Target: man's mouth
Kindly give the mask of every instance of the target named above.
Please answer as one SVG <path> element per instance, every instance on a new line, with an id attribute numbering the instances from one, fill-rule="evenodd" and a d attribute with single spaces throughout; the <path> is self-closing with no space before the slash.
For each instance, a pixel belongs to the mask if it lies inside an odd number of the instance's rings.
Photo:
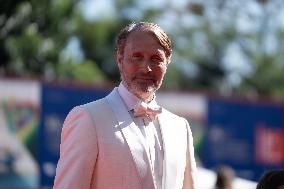
<path id="1" fill-rule="evenodd" d="M 141 82 L 145 81 L 143 82 L 149 82 L 149 81 L 153 82 L 156 80 L 154 78 L 148 77 L 135 77 L 134 80 L 143 81 Z"/>

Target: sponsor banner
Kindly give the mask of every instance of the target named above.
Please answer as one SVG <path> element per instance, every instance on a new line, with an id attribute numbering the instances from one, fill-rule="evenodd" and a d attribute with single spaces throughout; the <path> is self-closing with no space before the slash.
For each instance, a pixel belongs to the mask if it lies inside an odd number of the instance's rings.
<path id="1" fill-rule="evenodd" d="M 269 169 L 278 168 L 284 165 L 283 140 L 284 142 L 283 129 L 283 119 L 284 111 L 283 106 L 277 104 L 267 103 L 262 103 L 239 101 L 233 101 L 221 99 L 209 99 L 208 107 L 207 132 L 202 150 L 202 159 L 206 167 L 213 168 L 221 164 L 231 165 L 236 171 L 238 175 L 244 178 L 257 181 L 265 170 Z"/>

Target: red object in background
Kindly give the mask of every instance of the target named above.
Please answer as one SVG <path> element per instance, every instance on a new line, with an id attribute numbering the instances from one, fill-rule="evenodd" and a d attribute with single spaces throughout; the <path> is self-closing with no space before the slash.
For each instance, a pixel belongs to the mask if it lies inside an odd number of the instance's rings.
<path id="1" fill-rule="evenodd" d="M 284 129 L 282 128 L 269 128 L 262 124 L 261 124 L 256 127 L 255 138 L 255 158 L 257 163 L 259 163 L 269 165 L 283 165 L 284 163 Z"/>

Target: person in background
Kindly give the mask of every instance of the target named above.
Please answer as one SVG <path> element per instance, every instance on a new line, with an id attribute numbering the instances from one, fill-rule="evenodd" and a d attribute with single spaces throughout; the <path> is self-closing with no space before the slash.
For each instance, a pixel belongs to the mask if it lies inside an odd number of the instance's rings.
<path id="1" fill-rule="evenodd" d="M 187 120 L 174 114 L 157 104 L 155 94 L 161 85 L 171 59 L 172 53 L 171 40 L 161 27 L 154 23 L 140 22 L 128 25 L 122 29 L 117 38 L 117 63 L 121 76 L 122 81 L 111 93 L 104 98 L 87 104 L 75 107 L 68 115 L 64 123 L 61 136 L 60 157 L 58 162 L 53 189 L 196 189 L 195 183 L 196 169 L 192 133 Z"/>
<path id="2" fill-rule="evenodd" d="M 284 169 L 280 169 L 282 170 L 272 170 L 267 172 L 262 176 L 257 185 L 256 189 L 284 189 Z"/>
<path id="3" fill-rule="evenodd" d="M 225 165 L 221 166 L 217 169 L 217 176 L 215 185 L 215 189 L 233 189 L 233 183 L 235 176 L 234 170 L 230 167 L 228 166 L 223 166 Z"/>

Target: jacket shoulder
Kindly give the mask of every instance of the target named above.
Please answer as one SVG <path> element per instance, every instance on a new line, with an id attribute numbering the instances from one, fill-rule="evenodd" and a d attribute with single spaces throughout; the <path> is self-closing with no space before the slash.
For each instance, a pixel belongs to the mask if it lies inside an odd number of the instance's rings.
<path id="1" fill-rule="evenodd" d="M 80 105 L 79 107 L 83 109 L 87 110 L 100 107 L 100 106 L 104 106 L 105 104 L 105 100 L 106 102 L 105 98 L 101 98 L 103 99 L 99 99 L 85 104 Z"/>
<path id="2" fill-rule="evenodd" d="M 182 117 L 164 108 L 163 108 L 162 112 L 163 110 L 163 114 L 164 114 L 168 117 L 172 119 L 179 119 L 177 120 L 182 119 L 186 119 Z"/>

